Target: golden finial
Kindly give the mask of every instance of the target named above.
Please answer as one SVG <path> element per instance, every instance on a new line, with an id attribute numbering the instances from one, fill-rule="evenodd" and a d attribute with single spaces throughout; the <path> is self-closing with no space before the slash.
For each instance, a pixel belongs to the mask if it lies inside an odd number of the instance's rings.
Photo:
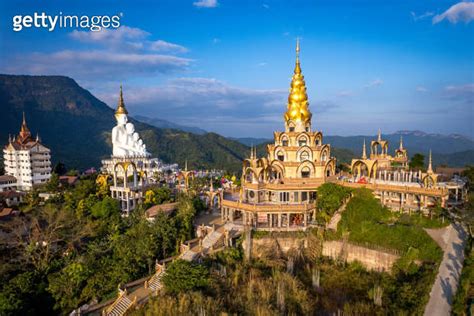
<path id="1" fill-rule="evenodd" d="M 295 122 L 299 121 L 306 122 L 310 121 L 312 115 L 308 107 L 309 103 L 305 84 L 304 77 L 302 73 L 300 65 L 299 56 L 300 48 L 299 39 L 297 39 L 296 48 L 296 62 L 295 66 L 294 73 L 290 87 L 290 93 L 288 98 L 287 111 L 284 116 L 284 117 L 287 122 L 291 120 Z"/>
<path id="2" fill-rule="evenodd" d="M 430 148 L 429 155 L 429 164 L 428 166 L 427 173 L 433 173 L 432 164 L 432 152 Z"/>
<path id="3" fill-rule="evenodd" d="M 128 111 L 126 110 L 124 102 L 123 97 L 122 85 L 120 85 L 120 93 L 118 105 L 117 109 L 115 113 L 116 115 L 121 114 L 128 114 Z"/>
<path id="4" fill-rule="evenodd" d="M 400 141 L 399 150 L 403 150 L 403 139 L 401 134 L 400 139 Z"/>

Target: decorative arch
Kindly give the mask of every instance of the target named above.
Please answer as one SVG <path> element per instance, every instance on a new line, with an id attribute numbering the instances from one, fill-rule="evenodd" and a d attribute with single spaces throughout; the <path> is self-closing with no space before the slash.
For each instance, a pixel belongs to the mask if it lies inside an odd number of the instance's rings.
<path id="1" fill-rule="evenodd" d="M 285 176 L 285 169 L 282 163 L 278 160 L 273 160 L 275 161 L 272 161 L 268 168 L 269 168 L 268 172 L 270 173 L 270 177 L 269 178 L 274 180 L 277 179 L 283 179 Z"/>
<path id="2" fill-rule="evenodd" d="M 435 178 L 428 174 L 423 179 L 423 186 L 427 188 L 431 188 L 435 186 L 436 184 L 436 180 Z"/>
<path id="3" fill-rule="evenodd" d="M 305 132 L 303 132 L 299 134 L 296 140 L 297 141 L 297 145 L 301 147 L 302 146 L 308 146 L 310 143 L 310 135 Z"/>
<path id="4" fill-rule="evenodd" d="M 280 145 L 285 147 L 290 145 L 290 139 L 286 133 L 282 133 L 279 138 L 279 143 Z"/>
<path id="5" fill-rule="evenodd" d="M 313 153 L 310 147 L 309 146 L 305 146 L 300 148 L 299 148 L 297 152 L 297 157 L 298 161 L 302 162 L 306 160 L 308 160 L 312 161 L 313 159 Z M 301 156 L 306 153 L 307 154 L 305 158 Z"/>
<path id="6" fill-rule="evenodd" d="M 293 121 L 289 120 L 288 122 L 287 120 L 287 124 L 289 132 L 294 132 L 295 130 L 296 125 Z"/>
<path id="7" fill-rule="evenodd" d="M 287 154 L 284 148 L 277 146 L 274 150 L 274 155 L 275 159 L 279 160 L 280 161 L 284 161 L 288 160 Z M 280 158 L 283 157 L 283 160 Z"/>
<path id="8" fill-rule="evenodd" d="M 323 137 L 321 132 L 317 132 L 314 137 L 314 145 L 317 146 L 322 146 L 323 144 Z"/>
<path id="9" fill-rule="evenodd" d="M 257 181 L 258 177 L 258 175 L 253 168 L 249 167 L 247 168 L 246 168 L 244 173 L 243 176 L 246 183 L 253 183 Z"/>
<path id="10" fill-rule="evenodd" d="M 358 160 L 352 163 L 352 175 L 357 178 L 365 177 L 369 178 L 370 177 L 371 167 L 365 161 L 361 160 Z"/>
<path id="11" fill-rule="evenodd" d="M 323 146 L 320 152 L 320 155 L 319 160 L 324 163 L 325 163 L 331 159 L 330 156 L 330 148 L 327 144 Z"/>
<path id="12" fill-rule="evenodd" d="M 315 166 L 313 162 L 311 161 L 304 161 L 298 166 L 297 171 L 297 175 L 299 178 L 303 178 L 303 174 L 305 171 L 309 171 L 309 175 L 308 176 L 304 176 L 304 178 L 311 178 L 315 176 Z"/>
<path id="13" fill-rule="evenodd" d="M 336 174 L 336 163 L 335 159 L 331 159 L 325 166 L 324 173 L 325 178 L 333 176 Z"/>

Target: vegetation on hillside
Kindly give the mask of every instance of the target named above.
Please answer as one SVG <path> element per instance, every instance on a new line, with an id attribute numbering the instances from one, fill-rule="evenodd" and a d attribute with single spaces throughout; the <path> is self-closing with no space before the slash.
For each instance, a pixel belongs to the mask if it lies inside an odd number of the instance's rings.
<path id="1" fill-rule="evenodd" d="M 331 183 L 326 183 L 317 188 L 317 194 L 316 206 L 317 210 L 317 221 L 322 224 L 328 223 L 331 218 L 334 214 L 342 205 L 346 199 L 348 199 L 351 193 L 351 189 L 335 184 Z"/>
<path id="2" fill-rule="evenodd" d="M 1 281 L 0 292 L 0 315 L 38 315 L 67 314 L 82 304 L 94 301 L 100 301 L 116 296 L 117 286 L 151 274 L 154 270 L 155 260 L 169 257 L 175 254 L 181 242 L 192 237 L 194 231 L 192 223 L 196 214 L 204 209 L 203 203 L 191 196 L 181 195 L 175 197 L 179 203 L 177 213 L 168 216 L 160 212 L 152 224 L 143 215 L 143 208 L 138 209 L 128 218 L 121 217 L 117 201 L 104 194 L 102 189 L 93 177 L 83 177 L 75 187 L 56 187 L 56 196 L 41 204 L 37 192 L 30 192 L 23 208 L 25 215 L 3 223 L 1 228 L 3 233 L 0 242 L 1 255 L 0 260 Z M 158 196 L 166 196 L 170 190 L 159 188 L 152 191 Z M 168 200 L 170 196 L 154 200 L 159 203 Z"/>
<path id="3" fill-rule="evenodd" d="M 342 215 L 338 228 L 338 236 L 348 233 L 350 241 L 393 249 L 406 253 L 409 251 L 416 259 L 435 263 L 439 261 L 442 255 L 442 251 L 431 237 L 424 231 L 423 226 L 428 227 L 438 227 L 449 224 L 448 222 L 442 223 L 442 221 L 437 219 L 416 219 L 422 215 L 415 214 L 413 218 L 407 215 L 402 216 L 389 210 L 381 205 L 375 198 L 370 190 L 366 189 L 358 189 L 354 191 L 353 196 Z"/>

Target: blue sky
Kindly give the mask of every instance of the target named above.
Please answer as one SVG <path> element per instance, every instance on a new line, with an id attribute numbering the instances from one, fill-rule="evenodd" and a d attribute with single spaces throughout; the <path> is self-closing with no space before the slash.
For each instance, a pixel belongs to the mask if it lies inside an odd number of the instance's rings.
<path id="1" fill-rule="evenodd" d="M 236 137 L 272 137 L 272 131 L 282 129 L 288 89 L 294 65 L 296 37 L 301 37 L 301 62 L 307 85 L 314 128 L 331 135 L 375 134 L 379 127 L 385 133 L 401 130 L 420 130 L 439 133 L 458 133 L 474 137 L 474 3 L 454 1 L 234 1 L 227 0 L 153 1 L 20 1 L 3 1 L 0 5 L 0 72 L 19 74 L 57 74 L 70 76 L 110 106 L 115 106 L 120 82 L 124 85 L 125 100 L 130 113 L 160 118 Z M 12 29 L 12 16 L 30 14 L 35 12 L 51 14 L 100 15 L 122 14 L 120 29 L 95 32 L 78 29 L 60 29 L 53 32 L 29 28 L 16 33 Z"/>

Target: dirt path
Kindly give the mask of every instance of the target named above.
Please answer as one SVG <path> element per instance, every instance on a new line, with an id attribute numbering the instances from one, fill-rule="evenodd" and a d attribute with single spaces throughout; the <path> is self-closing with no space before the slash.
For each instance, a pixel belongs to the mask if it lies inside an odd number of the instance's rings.
<path id="1" fill-rule="evenodd" d="M 457 224 L 452 224 L 445 228 L 435 230 L 431 229 L 427 230 L 430 235 L 440 246 L 444 251 L 443 258 L 439 268 L 438 274 L 431 290 L 428 304 L 426 305 L 424 315 L 429 316 L 439 316 L 450 315 L 452 302 L 457 289 L 464 259 L 464 251 L 467 235 L 463 227 Z"/>

